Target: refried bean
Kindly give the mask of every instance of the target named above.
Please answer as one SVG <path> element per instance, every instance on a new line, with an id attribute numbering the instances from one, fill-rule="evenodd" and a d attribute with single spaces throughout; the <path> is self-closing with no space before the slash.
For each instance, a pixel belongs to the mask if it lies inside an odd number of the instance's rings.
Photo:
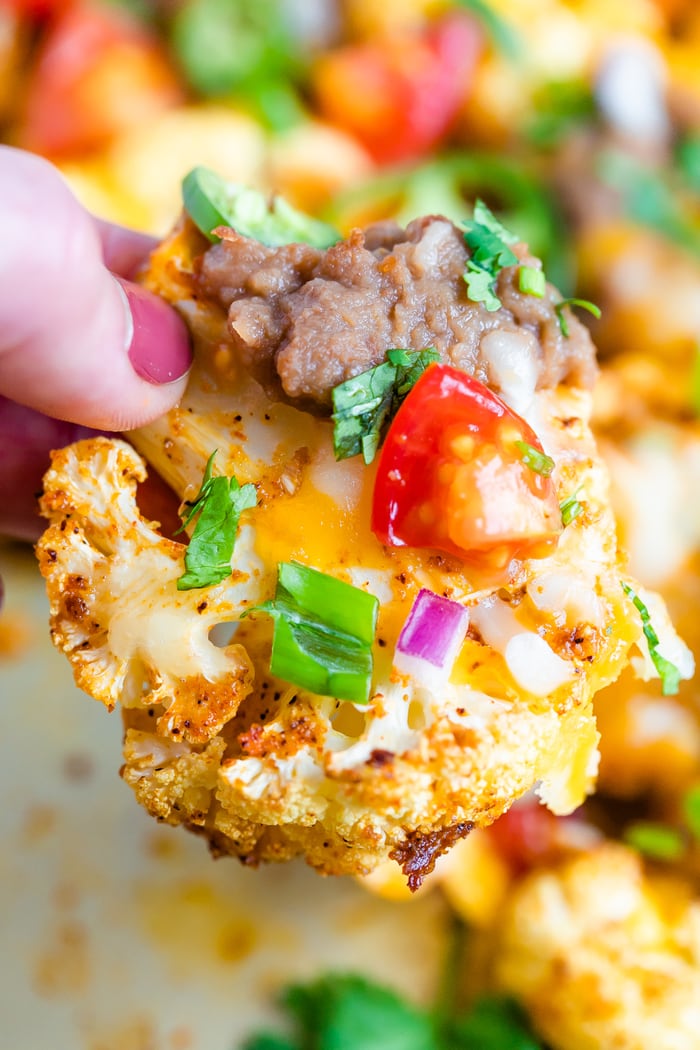
<path id="1" fill-rule="evenodd" d="M 242 362 L 269 392 L 294 400 L 328 407 L 335 385 L 382 362 L 388 348 L 420 350 L 432 346 L 444 360 L 496 388 L 498 370 L 488 357 L 490 341 L 483 336 L 492 331 L 526 335 L 529 352 L 535 353 L 536 388 L 550 388 L 562 383 L 590 387 L 596 376 L 595 351 L 587 329 L 574 317 L 568 318 L 569 337 L 562 335 L 554 307 L 560 296 L 549 284 L 542 299 L 517 290 L 517 266 L 505 267 L 498 276 L 497 290 L 502 306 L 492 313 L 469 299 L 464 274 L 469 253 L 460 228 L 444 217 L 431 216 L 413 220 L 405 230 L 391 222 L 353 230 L 348 238 L 323 251 L 300 243 L 271 248 L 229 230 L 222 231 L 222 240 L 208 249 L 199 262 L 197 279 L 201 293 L 227 309 L 231 340 Z M 523 262 L 533 264 L 524 244 L 514 249 Z"/>

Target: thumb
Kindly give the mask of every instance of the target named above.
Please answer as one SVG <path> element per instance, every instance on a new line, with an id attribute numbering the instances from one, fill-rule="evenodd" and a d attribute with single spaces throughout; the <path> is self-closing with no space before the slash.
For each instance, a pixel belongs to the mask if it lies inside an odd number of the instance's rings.
<path id="1" fill-rule="evenodd" d="M 0 146 L 0 212 L 3 230 L 0 252 L 0 394 L 51 416 L 99 429 L 124 430 L 144 424 L 169 410 L 182 396 L 191 359 L 189 337 L 183 321 L 169 305 L 140 287 L 113 276 L 103 264 L 100 232 L 89 214 L 81 207 L 53 167 L 36 156 Z"/>

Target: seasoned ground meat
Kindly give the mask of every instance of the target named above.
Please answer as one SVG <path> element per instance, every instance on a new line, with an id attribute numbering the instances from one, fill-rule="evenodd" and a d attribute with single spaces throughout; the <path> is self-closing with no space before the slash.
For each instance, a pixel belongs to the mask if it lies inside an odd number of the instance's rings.
<path id="1" fill-rule="evenodd" d="M 270 389 L 281 386 L 286 397 L 328 405 L 333 386 L 383 361 L 387 348 L 436 349 L 443 359 L 498 389 L 504 362 L 494 362 L 494 347 L 519 342 L 534 361 L 534 381 L 538 389 L 565 382 L 588 387 L 595 377 L 594 350 L 586 328 L 573 317 L 569 322 L 570 337 L 563 337 L 553 306 L 560 296 L 550 287 L 543 299 L 519 292 L 515 266 L 504 269 L 497 280 L 502 309 L 492 312 L 469 300 L 463 276 L 469 255 L 461 230 L 447 219 L 433 216 L 414 220 L 405 230 L 391 222 L 352 232 L 349 238 L 324 251 L 296 243 L 271 249 L 229 230 L 201 259 L 198 278 L 202 293 L 227 309 L 232 339 L 242 361 Z M 486 335 L 495 330 L 510 337 L 504 341 Z M 524 245 L 519 253 L 526 260 Z"/>

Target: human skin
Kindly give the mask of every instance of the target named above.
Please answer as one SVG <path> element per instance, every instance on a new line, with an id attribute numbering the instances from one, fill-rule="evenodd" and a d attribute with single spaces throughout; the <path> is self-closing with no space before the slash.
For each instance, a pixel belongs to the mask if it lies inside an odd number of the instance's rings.
<path id="1" fill-rule="evenodd" d="M 151 421 L 174 406 L 182 395 L 191 361 L 189 336 L 182 320 L 170 307 L 129 280 L 155 243 L 151 237 L 95 219 L 77 201 L 57 171 L 48 162 L 31 154 L 0 145 L 0 451 L 0 533 L 33 541 L 41 530 L 35 499 L 51 450 L 87 435 L 89 430 L 124 431 Z"/>

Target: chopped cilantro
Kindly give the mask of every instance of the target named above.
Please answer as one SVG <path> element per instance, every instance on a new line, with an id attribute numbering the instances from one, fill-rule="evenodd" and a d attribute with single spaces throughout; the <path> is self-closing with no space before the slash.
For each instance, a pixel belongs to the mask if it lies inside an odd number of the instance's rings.
<path id="1" fill-rule="evenodd" d="M 180 533 L 196 517 L 196 524 L 185 553 L 185 572 L 177 581 L 177 590 L 195 589 L 220 583 L 231 574 L 231 562 L 240 515 L 243 510 L 255 506 L 257 497 L 254 485 L 248 484 L 241 487 L 235 477 L 212 477 L 215 450 L 208 460 L 199 492 L 195 499 L 186 503 L 187 510 L 183 516 L 183 524 L 176 534 Z"/>
<path id="2" fill-rule="evenodd" d="M 518 243 L 518 238 L 504 227 L 481 200 L 476 200 L 473 220 L 465 225 L 464 237 L 471 254 L 464 277 L 468 290 L 469 298 L 476 302 L 482 302 L 487 310 L 492 312 L 500 308 L 501 304 L 496 292 L 496 281 L 499 273 L 504 267 L 518 264 L 518 259 L 509 246 Z"/>
<path id="3" fill-rule="evenodd" d="M 622 839 L 629 845 L 643 855 L 655 860 L 671 862 L 681 858 L 685 851 L 685 842 L 683 834 L 676 828 L 660 823 L 649 821 L 636 821 L 625 828 Z"/>
<path id="4" fill-rule="evenodd" d="M 299 1050 L 300 1044 L 295 1040 L 273 1033 L 262 1032 L 248 1039 L 244 1045 L 243 1050 Z"/>
<path id="5" fill-rule="evenodd" d="M 663 695 L 675 695 L 678 691 L 680 680 L 680 671 L 675 665 L 661 654 L 658 649 L 660 641 L 652 625 L 649 610 L 642 600 L 627 583 L 621 580 L 621 585 L 624 592 L 632 601 L 640 615 L 650 657 L 661 679 Z"/>
<path id="6" fill-rule="evenodd" d="M 510 246 L 517 243 L 520 238 L 505 228 L 481 200 L 477 199 L 474 208 L 473 220 L 465 224 L 464 239 L 471 252 L 463 277 L 467 285 L 469 298 L 475 302 L 481 302 L 489 312 L 497 311 L 502 305 L 497 293 L 496 282 L 501 269 L 519 264 L 519 260 Z M 543 298 L 546 288 L 546 280 L 543 270 L 521 264 L 519 268 L 519 291 Z"/>
<path id="7" fill-rule="evenodd" d="M 560 510 L 562 517 L 562 522 L 565 527 L 572 523 L 583 511 L 583 506 L 577 498 L 578 493 L 581 489 L 577 489 L 572 495 L 568 497 L 560 503 Z"/>
<path id="8" fill-rule="evenodd" d="M 393 991 L 360 976 L 330 974 L 305 985 L 292 985 L 283 995 L 282 1001 L 294 1022 L 294 1035 L 289 1038 L 266 1033 L 248 1040 L 242 1050 L 507 1050 L 542 1050 L 532 1033 L 524 1014 L 510 999 L 493 996 L 481 998 L 465 1013 L 447 1018 L 437 1018 L 434 1012 L 414 1007 Z"/>
<path id="9" fill-rule="evenodd" d="M 522 461 L 533 471 L 545 477 L 550 477 L 555 465 L 554 460 L 525 441 L 519 440 L 515 442 L 515 446 L 520 453 Z"/>
<path id="10" fill-rule="evenodd" d="M 522 1008 L 514 1001 L 506 997 L 485 996 L 476 1000 L 470 1011 L 453 1023 L 451 1037 L 447 1047 L 457 1050 L 518 1050 L 540 1050 L 540 1045 L 533 1035 Z"/>
<path id="11" fill-rule="evenodd" d="M 469 259 L 464 277 L 467 286 L 469 298 L 474 302 L 482 302 L 489 312 L 493 312 L 499 309 L 502 304 L 495 291 L 495 279 L 493 273 L 480 267 Z"/>
<path id="12" fill-rule="evenodd" d="M 563 311 L 565 307 L 571 307 L 575 306 L 586 310 L 593 315 L 596 319 L 600 319 L 601 315 L 601 310 L 597 305 L 589 301 L 577 298 L 571 297 L 560 300 L 555 306 L 555 311 L 560 329 L 564 337 L 568 338 L 570 333 L 568 321 Z"/>
<path id="13" fill-rule="evenodd" d="M 372 462 L 388 426 L 406 396 L 429 365 L 439 359 L 439 354 L 431 348 L 416 352 L 399 349 L 388 349 L 385 362 L 338 385 L 333 389 L 334 451 L 337 461 L 362 453 L 366 465 Z"/>

